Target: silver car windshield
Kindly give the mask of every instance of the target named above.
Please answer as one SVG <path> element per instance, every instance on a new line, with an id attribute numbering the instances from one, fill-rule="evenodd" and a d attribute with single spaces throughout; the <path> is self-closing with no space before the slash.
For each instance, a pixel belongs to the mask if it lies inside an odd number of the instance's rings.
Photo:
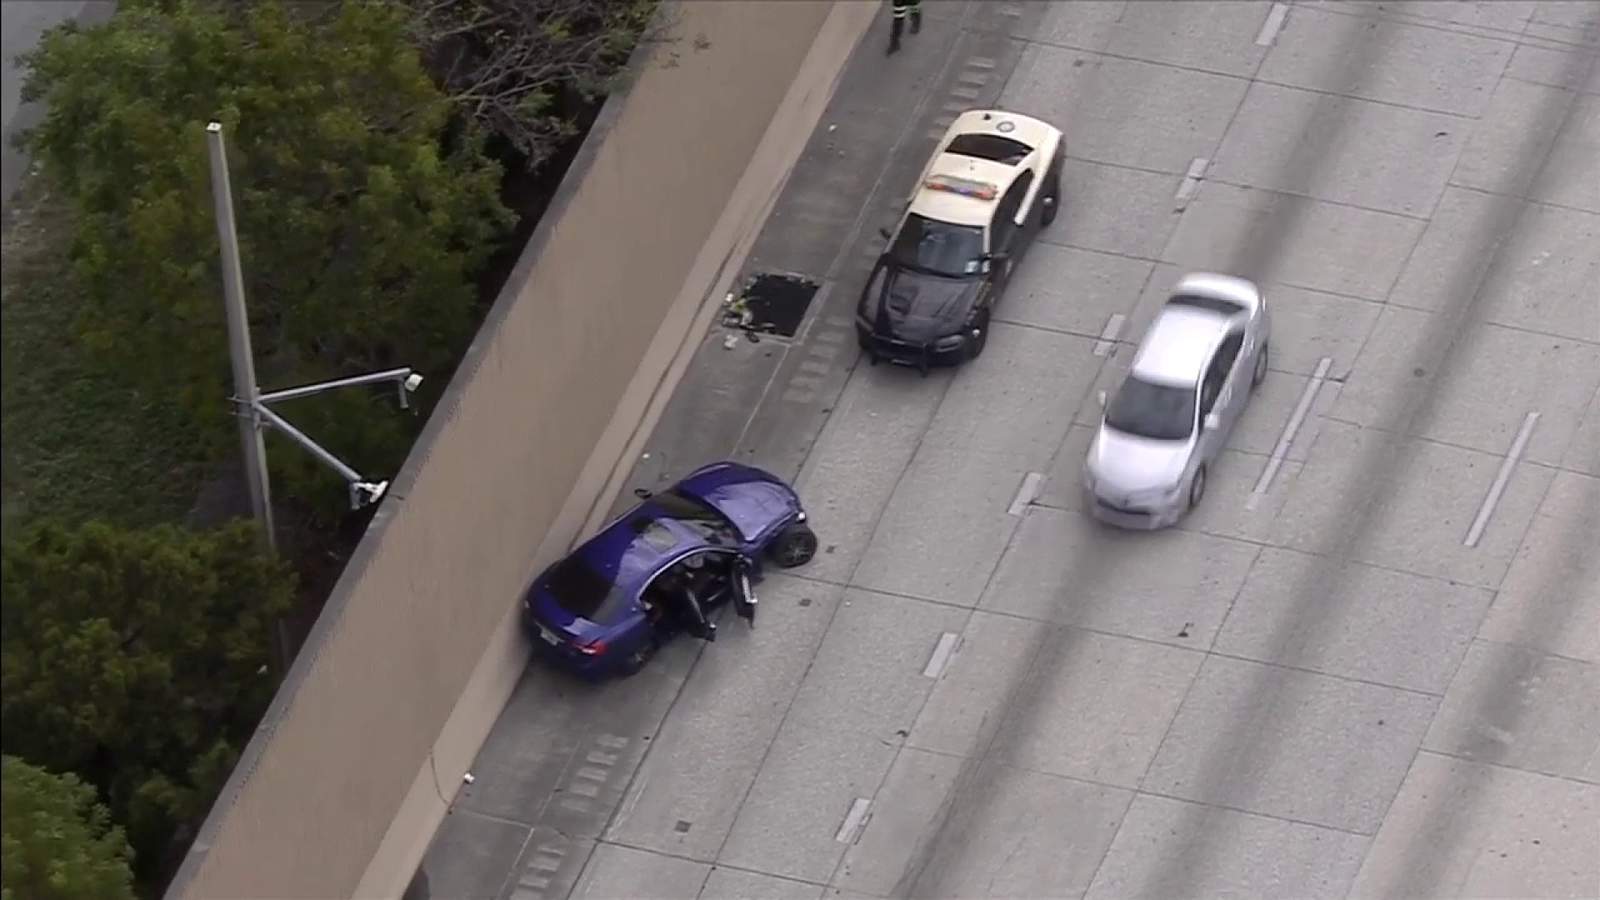
<path id="1" fill-rule="evenodd" d="M 1181 440 L 1190 436 L 1194 430 L 1197 395 L 1195 389 L 1152 383 L 1129 375 L 1108 406 L 1105 417 L 1105 425 L 1118 431 L 1154 440 Z"/>

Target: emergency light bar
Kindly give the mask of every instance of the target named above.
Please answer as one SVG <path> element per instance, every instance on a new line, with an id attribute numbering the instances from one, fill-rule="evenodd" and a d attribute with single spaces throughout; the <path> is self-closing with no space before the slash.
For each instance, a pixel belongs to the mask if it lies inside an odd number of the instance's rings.
<path id="1" fill-rule="evenodd" d="M 994 200 L 998 194 L 998 186 L 985 182 L 946 175 L 932 175 L 925 181 L 924 186 L 929 189 L 949 192 L 988 201 Z"/>

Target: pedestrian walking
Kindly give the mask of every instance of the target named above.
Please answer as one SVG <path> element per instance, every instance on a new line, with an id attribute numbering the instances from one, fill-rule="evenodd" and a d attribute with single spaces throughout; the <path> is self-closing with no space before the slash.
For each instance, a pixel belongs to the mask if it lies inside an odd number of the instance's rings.
<path id="1" fill-rule="evenodd" d="M 892 0 L 892 16 L 890 42 L 887 53 L 891 55 L 898 52 L 903 31 L 908 17 L 910 21 L 910 30 L 912 34 L 916 34 L 920 31 L 921 19 L 920 0 Z"/>

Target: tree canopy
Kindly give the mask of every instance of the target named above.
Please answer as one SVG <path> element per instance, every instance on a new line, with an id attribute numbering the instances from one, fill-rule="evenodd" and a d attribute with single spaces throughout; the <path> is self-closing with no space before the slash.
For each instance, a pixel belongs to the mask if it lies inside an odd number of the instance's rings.
<path id="1" fill-rule="evenodd" d="M 636 43 L 647 36 L 657 8 L 657 0 L 403 0 L 413 11 L 413 32 L 449 98 L 486 131 L 503 137 L 531 169 L 543 164 L 578 129 L 561 100 L 590 101 L 606 92 Z"/>
<path id="2" fill-rule="evenodd" d="M 129 847 L 121 829 L 112 826 L 106 808 L 98 802 L 93 788 L 71 774 L 56 775 L 9 755 L 0 759 L 0 791 L 5 799 L 0 809 L 0 896 L 4 900 L 134 900 Z"/>
<path id="3" fill-rule="evenodd" d="M 90 296 L 79 332 L 106 361 L 154 390 L 183 399 L 211 437 L 225 437 L 231 383 L 205 126 L 213 119 L 224 126 L 255 352 L 263 389 L 401 364 L 443 374 L 452 366 L 477 324 L 475 275 L 513 220 L 497 196 L 502 168 L 483 153 L 481 130 L 461 119 L 424 69 L 410 32 L 412 12 L 395 3 L 223 4 L 176 0 L 127 0 L 105 25 L 53 29 L 23 61 L 30 69 L 23 96 L 45 103 L 46 116 L 22 141 L 76 210 L 74 261 Z M 373 442 L 372 416 L 351 416 L 363 400 L 342 399 L 296 414 L 297 424 L 321 439 Z M 404 453 L 405 429 L 379 429 L 381 436 Z"/>
<path id="4" fill-rule="evenodd" d="M 129 531 L 94 522 L 71 530 L 48 524 L 36 526 L 0 551 L 0 741 L 5 753 L 79 774 L 102 791 L 118 821 L 126 825 L 141 866 L 158 864 L 176 827 L 202 817 L 276 687 L 267 671 L 272 623 L 291 606 L 295 581 L 289 569 L 260 550 L 254 525 L 243 522 L 200 534 L 169 526 Z"/>

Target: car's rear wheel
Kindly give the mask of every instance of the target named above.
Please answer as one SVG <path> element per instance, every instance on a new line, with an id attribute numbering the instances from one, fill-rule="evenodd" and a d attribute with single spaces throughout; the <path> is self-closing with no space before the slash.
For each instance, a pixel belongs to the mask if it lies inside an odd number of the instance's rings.
<path id="1" fill-rule="evenodd" d="M 1269 365 L 1269 357 L 1268 359 L 1269 346 L 1267 343 L 1263 343 L 1257 357 L 1252 377 L 1252 387 L 1259 386 L 1264 380 L 1267 374 Z"/>
<path id="2" fill-rule="evenodd" d="M 1200 503 L 1205 493 L 1207 477 L 1207 468 L 1202 464 L 1196 471 L 1192 478 L 1189 492 L 1188 505 L 1192 509 Z"/>
<path id="3" fill-rule="evenodd" d="M 815 555 L 818 545 L 817 535 L 804 523 L 796 523 L 789 526 L 771 545 L 768 552 L 775 563 L 782 568 L 794 568 L 808 563 Z"/>
<path id="4" fill-rule="evenodd" d="M 1059 171 L 1057 171 L 1053 185 L 1046 197 L 1049 201 L 1041 212 L 1041 225 L 1046 228 L 1054 222 L 1059 212 L 1061 192 Z"/>
<path id="5" fill-rule="evenodd" d="M 981 355 L 985 349 L 989 333 L 990 314 L 986 308 L 977 315 L 969 342 L 969 359 L 975 359 Z"/>

